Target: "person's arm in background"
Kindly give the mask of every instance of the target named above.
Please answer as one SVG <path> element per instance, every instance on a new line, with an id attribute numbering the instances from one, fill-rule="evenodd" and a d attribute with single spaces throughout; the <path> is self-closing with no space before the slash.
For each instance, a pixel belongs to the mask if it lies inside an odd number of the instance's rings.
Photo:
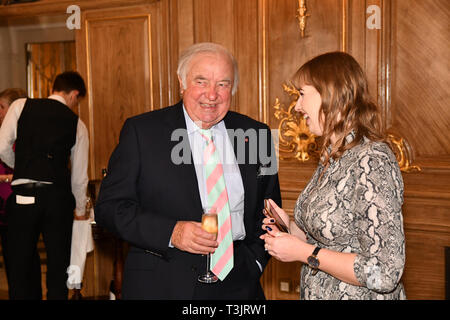
<path id="1" fill-rule="evenodd" d="M 75 217 L 81 217 L 85 215 L 87 196 L 88 174 L 89 138 L 87 129 L 84 123 L 79 118 L 77 126 L 76 142 L 71 151 L 71 189 L 76 201 Z"/>
<path id="2" fill-rule="evenodd" d="M 27 98 L 22 98 L 16 100 L 11 104 L 5 117 L 0 128 L 0 159 L 7 165 L 11 168 L 14 168 L 15 160 L 15 154 L 13 148 L 15 142 L 17 137 L 17 124 L 25 104 Z"/>

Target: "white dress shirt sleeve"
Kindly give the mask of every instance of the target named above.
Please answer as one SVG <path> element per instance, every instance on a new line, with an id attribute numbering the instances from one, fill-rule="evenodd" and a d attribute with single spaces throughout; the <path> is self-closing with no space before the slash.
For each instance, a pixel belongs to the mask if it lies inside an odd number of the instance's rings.
<path id="1" fill-rule="evenodd" d="M 17 124 L 25 104 L 27 98 L 20 98 L 22 99 L 15 100 L 10 106 L 1 126 L 0 131 L 0 156 L 1 160 L 11 168 L 14 168 L 15 158 L 15 154 L 13 148 L 15 142 L 17 137 Z"/>
<path id="2" fill-rule="evenodd" d="M 76 201 L 76 205 L 75 214 L 78 216 L 82 216 L 85 214 L 85 210 L 87 198 L 86 194 L 88 182 L 88 166 L 89 144 L 89 138 L 87 129 L 84 123 L 79 118 L 77 127 L 76 142 L 71 151 L 71 188 Z"/>

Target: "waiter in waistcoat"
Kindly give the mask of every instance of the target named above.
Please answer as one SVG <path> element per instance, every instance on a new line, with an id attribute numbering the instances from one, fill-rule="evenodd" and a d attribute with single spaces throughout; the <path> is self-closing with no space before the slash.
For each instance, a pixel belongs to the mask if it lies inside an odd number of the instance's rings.
<path id="1" fill-rule="evenodd" d="M 72 227 L 74 214 L 81 216 L 85 214 L 89 140 L 86 126 L 72 110 L 86 94 L 85 82 L 77 72 L 65 72 L 56 76 L 51 95 L 46 99 L 18 99 L 10 107 L 0 130 L 0 157 L 6 164 L 14 169 L 12 185 L 13 192 L 8 204 L 8 250 L 11 254 L 9 260 L 10 276 L 9 299 L 39 299 L 30 277 L 33 256 L 40 234 L 42 233 L 47 256 L 47 299 L 56 299 L 60 300 L 68 298 L 68 290 L 66 285 L 67 275 L 66 271 L 70 262 Z M 15 142 L 15 154 L 12 148 Z"/>

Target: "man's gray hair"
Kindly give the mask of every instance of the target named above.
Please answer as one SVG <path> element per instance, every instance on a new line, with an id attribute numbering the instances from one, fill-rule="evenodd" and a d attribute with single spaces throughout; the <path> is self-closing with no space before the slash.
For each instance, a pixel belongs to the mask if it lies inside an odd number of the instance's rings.
<path id="1" fill-rule="evenodd" d="M 183 88 L 186 89 L 186 76 L 189 71 L 190 63 L 193 58 L 199 54 L 206 53 L 223 54 L 229 57 L 229 58 L 232 63 L 234 71 L 234 75 L 232 91 L 232 95 L 234 95 L 237 89 L 239 80 L 239 76 L 237 62 L 234 57 L 226 48 L 221 45 L 215 43 L 207 42 L 201 42 L 193 45 L 186 49 L 181 55 L 178 62 L 178 66 L 177 73 L 181 80 Z"/>

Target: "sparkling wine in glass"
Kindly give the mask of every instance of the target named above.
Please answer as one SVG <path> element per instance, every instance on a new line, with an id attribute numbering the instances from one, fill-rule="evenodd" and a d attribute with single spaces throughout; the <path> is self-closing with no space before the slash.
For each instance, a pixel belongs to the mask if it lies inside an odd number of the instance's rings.
<path id="1" fill-rule="evenodd" d="M 212 208 L 213 209 L 208 209 L 204 210 L 202 217 L 202 229 L 210 233 L 214 234 L 217 239 L 218 227 L 218 219 L 216 210 Z M 205 283 L 214 283 L 218 281 L 218 279 L 210 270 L 210 253 L 207 254 L 206 274 L 198 276 L 198 281 Z"/>

